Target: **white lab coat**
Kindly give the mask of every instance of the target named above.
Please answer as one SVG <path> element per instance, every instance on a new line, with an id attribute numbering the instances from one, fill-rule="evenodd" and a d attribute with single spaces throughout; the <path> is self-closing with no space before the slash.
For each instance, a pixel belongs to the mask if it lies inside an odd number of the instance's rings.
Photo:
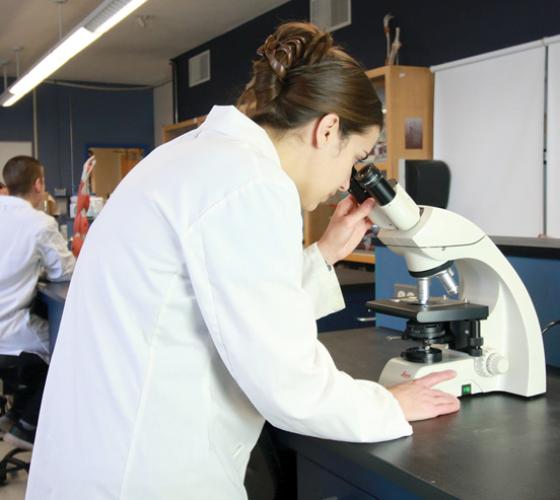
<path id="1" fill-rule="evenodd" d="M 347 441 L 379 441 L 409 435 L 412 431 L 394 397 L 384 388 L 374 382 L 358 381 L 337 370 L 328 352 L 317 339 L 315 318 L 344 306 L 334 272 L 328 270 L 316 245 L 302 253 L 302 222 L 297 189 L 280 165 L 276 150 L 263 129 L 232 107 L 215 107 L 200 128 L 156 149 L 123 179 L 89 232 L 73 276 L 43 400 L 26 500 L 182 499 L 229 500 L 246 498 L 243 482 L 248 458 L 266 419 L 277 427 L 304 434 Z"/>
<path id="2" fill-rule="evenodd" d="M 48 362 L 50 356 L 48 324 L 45 320 L 31 313 L 30 308 L 36 293 L 36 288 L 39 277 L 44 272 L 50 281 L 64 281 L 70 278 L 76 260 L 67 247 L 54 218 L 41 211 L 34 209 L 30 203 L 22 198 L 11 196 L 0 196 L 0 354 L 17 356 L 23 351 L 37 354 Z"/>

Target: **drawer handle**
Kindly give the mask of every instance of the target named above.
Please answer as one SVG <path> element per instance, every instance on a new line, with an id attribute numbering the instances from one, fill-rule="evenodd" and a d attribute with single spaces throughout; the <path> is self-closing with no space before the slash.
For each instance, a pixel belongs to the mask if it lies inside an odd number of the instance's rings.
<path id="1" fill-rule="evenodd" d="M 376 317 L 375 316 L 372 316 L 368 317 L 356 317 L 356 320 L 360 322 L 371 322 L 375 321 Z"/>

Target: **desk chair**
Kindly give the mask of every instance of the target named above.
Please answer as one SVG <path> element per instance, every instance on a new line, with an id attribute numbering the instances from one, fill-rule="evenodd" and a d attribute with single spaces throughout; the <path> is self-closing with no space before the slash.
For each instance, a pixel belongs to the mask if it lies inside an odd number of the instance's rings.
<path id="1" fill-rule="evenodd" d="M 18 356 L 0 355 L 0 417 L 5 416 L 9 408 L 9 396 L 14 394 L 19 382 L 18 377 L 20 365 L 20 360 Z M 16 455 L 30 451 L 20 448 L 14 448 L 5 455 L 0 461 L 0 487 L 6 483 L 8 473 L 14 473 L 20 470 L 29 471 L 30 463 L 21 459 L 16 457 Z"/>

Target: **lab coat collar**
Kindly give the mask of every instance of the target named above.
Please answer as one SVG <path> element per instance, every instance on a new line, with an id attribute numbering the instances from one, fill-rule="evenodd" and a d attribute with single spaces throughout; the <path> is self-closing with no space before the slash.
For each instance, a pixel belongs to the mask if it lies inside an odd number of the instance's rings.
<path id="1" fill-rule="evenodd" d="M 210 130 L 216 131 L 239 139 L 251 145 L 257 149 L 265 156 L 273 160 L 280 168 L 281 162 L 276 149 L 265 130 L 240 111 L 234 106 L 219 106 L 215 105 L 211 110 L 203 124 L 199 127 L 199 131 Z"/>
<path id="2" fill-rule="evenodd" d="M 8 196 L 0 196 L 0 204 L 11 207 L 18 207 L 16 206 L 22 207 L 26 205 L 32 207 L 31 203 L 28 201 L 20 197 L 7 195 Z"/>

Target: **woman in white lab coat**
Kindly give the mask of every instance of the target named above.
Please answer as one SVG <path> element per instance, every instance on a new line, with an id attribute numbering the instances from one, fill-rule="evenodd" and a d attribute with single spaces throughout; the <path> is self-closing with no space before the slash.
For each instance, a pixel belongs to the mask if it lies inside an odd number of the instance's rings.
<path id="1" fill-rule="evenodd" d="M 336 368 L 328 352 L 317 339 L 315 319 L 345 306 L 331 265 L 355 248 L 368 226 L 365 218 L 373 202 L 357 206 L 350 197 L 340 204 L 323 239 L 302 252 L 302 209 L 312 210 L 338 189 L 347 189 L 352 166 L 370 152 L 382 125 L 381 105 L 360 65 L 333 45 L 329 35 L 308 24 L 291 23 L 281 26 L 259 50 L 253 77 L 241 99 L 247 115 L 232 107 L 214 107 L 202 127 L 156 149 L 121 182 L 88 234 L 72 280 L 46 388 L 27 492 L 27 500 L 69 499 L 246 499 L 243 483 L 247 462 L 265 419 L 280 428 L 299 433 L 347 441 L 380 441 L 409 435 L 412 431 L 408 421 L 458 410 L 458 400 L 428 387 L 453 374 L 445 373 L 388 390 L 375 383 L 355 380 Z"/>

